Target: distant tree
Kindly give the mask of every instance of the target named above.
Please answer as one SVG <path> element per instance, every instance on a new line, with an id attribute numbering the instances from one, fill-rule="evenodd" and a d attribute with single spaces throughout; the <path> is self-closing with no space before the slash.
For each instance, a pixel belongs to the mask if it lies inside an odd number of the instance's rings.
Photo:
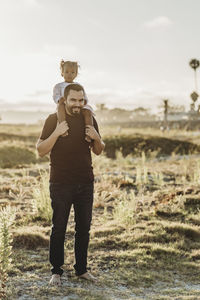
<path id="1" fill-rule="evenodd" d="M 101 111 L 105 110 L 109 110 L 108 109 L 104 103 L 97 103 L 96 106 L 97 110 Z"/>
<path id="2" fill-rule="evenodd" d="M 192 69 L 194 69 L 195 84 L 195 90 L 198 91 L 197 80 L 197 78 L 196 71 L 200 64 L 199 60 L 195 59 L 191 59 L 193 60 L 190 60 L 189 65 L 190 65 Z"/>
<path id="3" fill-rule="evenodd" d="M 163 128 L 166 129 L 168 128 L 168 115 L 169 105 L 168 101 L 170 101 L 168 99 L 164 99 L 163 101 L 164 107 L 164 117 L 163 124 Z"/>
<path id="4" fill-rule="evenodd" d="M 116 113 L 124 113 L 128 112 L 128 111 L 122 108 L 114 108 L 109 110 L 111 111 L 109 112 Z"/>
<path id="5" fill-rule="evenodd" d="M 168 110 L 169 113 L 176 113 L 185 112 L 185 106 L 183 105 L 169 105 Z"/>
<path id="6" fill-rule="evenodd" d="M 135 109 L 134 108 L 133 112 L 138 114 L 139 115 L 145 115 L 149 114 L 149 109 L 141 107 L 139 107 Z"/>

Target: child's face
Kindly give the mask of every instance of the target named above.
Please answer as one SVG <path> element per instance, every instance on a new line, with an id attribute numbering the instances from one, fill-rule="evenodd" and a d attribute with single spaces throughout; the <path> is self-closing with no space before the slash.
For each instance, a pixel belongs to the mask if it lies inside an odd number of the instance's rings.
<path id="1" fill-rule="evenodd" d="M 76 76 L 77 76 L 77 72 L 76 67 L 66 64 L 65 66 L 64 64 L 63 71 L 63 76 L 66 82 L 72 83 Z"/>

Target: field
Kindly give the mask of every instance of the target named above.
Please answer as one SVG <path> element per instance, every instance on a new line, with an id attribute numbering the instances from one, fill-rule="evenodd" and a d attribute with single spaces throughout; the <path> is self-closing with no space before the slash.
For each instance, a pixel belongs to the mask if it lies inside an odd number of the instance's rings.
<path id="1" fill-rule="evenodd" d="M 66 236 L 63 284 L 61 288 L 49 287 L 50 269 L 48 258 L 49 237 L 51 229 L 51 216 L 50 203 L 48 195 L 48 157 L 40 159 L 37 155 L 35 149 L 35 145 L 41 129 L 40 125 L 0 125 L 0 202 L 1 208 L 0 223 L 3 209 L 10 207 L 5 220 L 16 216 L 9 228 L 12 249 L 10 255 L 12 262 L 8 263 L 7 272 L 8 276 L 5 291 L 7 299 L 86 299 L 90 300 L 149 299 L 200 299 L 200 133 L 196 132 L 178 131 L 163 132 L 149 129 L 102 128 L 101 133 L 107 144 L 104 155 L 98 156 L 93 156 L 93 162 L 95 177 L 95 197 L 88 260 L 88 266 L 91 271 L 99 280 L 98 284 L 93 284 L 82 281 L 74 276 L 73 265 L 74 258 L 73 253 L 74 232 L 73 211 L 70 218 Z"/>

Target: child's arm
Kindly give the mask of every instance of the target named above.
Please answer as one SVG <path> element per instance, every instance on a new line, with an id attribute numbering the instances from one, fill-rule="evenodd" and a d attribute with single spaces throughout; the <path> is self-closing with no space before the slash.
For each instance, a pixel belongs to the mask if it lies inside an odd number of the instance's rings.
<path id="1" fill-rule="evenodd" d="M 82 111 L 83 113 L 84 118 L 86 127 L 88 125 L 94 126 L 93 125 L 93 114 L 91 110 L 89 109 L 87 108 L 89 107 L 84 106 Z"/>
<path id="2" fill-rule="evenodd" d="M 58 103 L 57 106 L 57 114 L 58 122 L 60 123 L 64 121 L 66 121 L 66 114 L 64 102 L 65 99 L 63 98 L 64 97 L 60 98 Z"/>
<path id="3" fill-rule="evenodd" d="M 86 125 L 93 126 L 93 116 L 94 114 L 92 109 L 88 104 L 84 106 L 82 111 L 83 113 L 85 124 L 86 128 L 88 126 Z M 88 142 L 91 142 L 91 138 L 86 134 L 86 138 L 84 139 Z"/>
<path id="4" fill-rule="evenodd" d="M 92 108 L 89 104 L 88 106 L 88 98 L 86 93 L 84 89 L 84 96 L 85 104 L 82 111 L 83 113 L 84 118 L 85 122 L 85 126 L 89 125 L 92 126 L 93 126 L 93 119 L 94 113 Z M 84 139 L 88 142 L 91 142 L 91 138 L 86 134 L 86 138 Z"/>

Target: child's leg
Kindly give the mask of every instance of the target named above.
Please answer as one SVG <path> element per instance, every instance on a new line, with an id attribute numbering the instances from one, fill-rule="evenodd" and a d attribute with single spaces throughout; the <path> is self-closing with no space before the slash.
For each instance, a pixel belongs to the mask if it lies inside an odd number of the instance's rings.
<path id="1" fill-rule="evenodd" d="M 64 101 L 65 99 L 64 98 L 60 98 L 60 99 L 57 105 L 57 114 L 58 122 L 61 123 L 61 122 L 66 120 L 66 114 L 65 110 Z"/>
<path id="2" fill-rule="evenodd" d="M 85 122 L 85 125 L 89 125 L 93 126 L 93 121 L 92 112 L 88 109 L 84 109 L 83 107 L 83 110 L 82 110 Z"/>
<path id="3" fill-rule="evenodd" d="M 93 126 L 93 119 L 91 110 L 85 108 L 82 110 L 85 122 L 85 125 L 89 125 Z M 86 135 L 86 141 L 91 142 L 91 138 L 90 137 Z"/>
<path id="4" fill-rule="evenodd" d="M 66 120 L 66 115 L 65 110 L 64 103 L 58 103 L 57 106 L 57 114 L 58 122 L 60 123 Z"/>
<path id="5" fill-rule="evenodd" d="M 58 122 L 60 123 L 66 120 L 66 113 L 64 104 L 62 100 L 62 98 L 61 98 L 57 105 L 57 114 Z M 62 135 L 62 136 L 66 136 L 68 135 L 68 131 L 67 133 Z"/>

